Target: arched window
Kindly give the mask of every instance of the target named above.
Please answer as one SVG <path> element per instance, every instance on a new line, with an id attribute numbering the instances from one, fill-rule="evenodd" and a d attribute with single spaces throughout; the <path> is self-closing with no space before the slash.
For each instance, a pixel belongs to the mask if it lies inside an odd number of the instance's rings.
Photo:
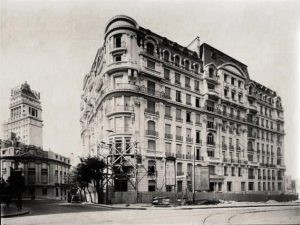
<path id="1" fill-rule="evenodd" d="M 188 70 L 190 69 L 190 63 L 187 59 L 185 62 L 185 69 Z"/>
<path id="2" fill-rule="evenodd" d="M 209 77 L 213 77 L 214 75 L 214 69 L 213 68 L 209 68 Z"/>
<path id="3" fill-rule="evenodd" d="M 197 64 L 195 64 L 194 69 L 195 73 L 198 74 L 199 70 L 199 65 Z"/>
<path id="4" fill-rule="evenodd" d="M 177 54 L 174 59 L 175 61 L 174 62 L 176 66 L 179 66 L 180 60 L 180 58 Z"/>
<path id="5" fill-rule="evenodd" d="M 147 43 L 147 53 L 151 55 L 154 55 L 154 45 L 151 43 Z"/>
<path id="6" fill-rule="evenodd" d="M 248 150 L 253 150 L 253 145 L 251 141 L 248 141 Z"/>
<path id="7" fill-rule="evenodd" d="M 212 133 L 208 133 L 207 138 L 207 144 L 212 145 L 214 145 L 214 137 Z"/>
<path id="8" fill-rule="evenodd" d="M 170 55 L 168 51 L 164 51 L 164 55 L 163 58 L 165 62 L 169 62 Z"/>
<path id="9" fill-rule="evenodd" d="M 148 121 L 147 126 L 148 124 L 148 130 L 156 131 L 155 130 L 155 122 L 153 121 Z"/>

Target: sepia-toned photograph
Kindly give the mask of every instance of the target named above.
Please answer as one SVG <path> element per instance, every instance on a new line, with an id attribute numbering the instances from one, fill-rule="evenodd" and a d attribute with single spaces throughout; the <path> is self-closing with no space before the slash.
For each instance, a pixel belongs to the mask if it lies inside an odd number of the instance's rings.
<path id="1" fill-rule="evenodd" d="M 0 182 L 1 224 L 6 225 L 178 225 L 221 225 L 300 224 L 300 90 L 300 1 L 293 0 L 64 0 L 0 0 Z"/>

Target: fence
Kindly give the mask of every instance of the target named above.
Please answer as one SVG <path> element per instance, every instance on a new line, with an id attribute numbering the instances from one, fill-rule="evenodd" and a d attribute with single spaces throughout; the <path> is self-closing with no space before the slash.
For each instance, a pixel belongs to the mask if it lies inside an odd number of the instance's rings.
<path id="1" fill-rule="evenodd" d="M 244 201 L 251 202 L 265 202 L 269 200 L 275 200 L 280 202 L 287 201 L 298 200 L 298 194 L 261 193 L 230 193 L 208 192 L 195 192 L 195 200 L 220 200 L 229 201 L 246 202 Z M 154 196 L 155 197 L 169 197 L 171 202 L 175 202 L 179 199 L 193 200 L 193 196 L 191 192 L 184 193 L 180 192 L 139 192 L 138 195 L 134 192 L 113 192 L 109 197 L 110 203 L 115 204 L 120 204 L 147 203 L 151 203 Z M 136 200 L 138 197 L 138 201 Z"/>

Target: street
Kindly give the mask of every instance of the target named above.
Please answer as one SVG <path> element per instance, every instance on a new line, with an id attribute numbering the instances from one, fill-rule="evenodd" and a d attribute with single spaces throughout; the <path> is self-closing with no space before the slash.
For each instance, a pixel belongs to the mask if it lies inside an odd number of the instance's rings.
<path id="1" fill-rule="evenodd" d="M 31 213 L 27 215 L 23 216 L 2 219 L 2 224 L 9 225 L 21 225 L 28 224 L 48 225 L 53 224 L 58 225 L 77 225 L 81 224 L 85 225 L 106 224 L 164 224 L 195 224 L 199 225 L 220 224 L 300 224 L 300 206 L 280 206 L 236 208 L 194 209 L 159 208 L 151 207 L 147 210 L 113 209 L 109 209 L 93 205 L 69 204 L 57 201 L 41 200 L 37 200 L 33 202 L 29 201 L 24 203 L 25 207 L 30 207 Z"/>

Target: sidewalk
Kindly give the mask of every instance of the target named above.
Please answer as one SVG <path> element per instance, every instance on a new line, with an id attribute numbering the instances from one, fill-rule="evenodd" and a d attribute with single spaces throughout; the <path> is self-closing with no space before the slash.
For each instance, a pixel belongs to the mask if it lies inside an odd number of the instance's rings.
<path id="1" fill-rule="evenodd" d="M 13 217 L 16 216 L 28 214 L 30 211 L 26 208 L 23 207 L 22 211 L 18 212 L 16 207 L 14 205 L 10 205 L 8 209 L 4 204 L 1 204 L 1 218 Z"/>

